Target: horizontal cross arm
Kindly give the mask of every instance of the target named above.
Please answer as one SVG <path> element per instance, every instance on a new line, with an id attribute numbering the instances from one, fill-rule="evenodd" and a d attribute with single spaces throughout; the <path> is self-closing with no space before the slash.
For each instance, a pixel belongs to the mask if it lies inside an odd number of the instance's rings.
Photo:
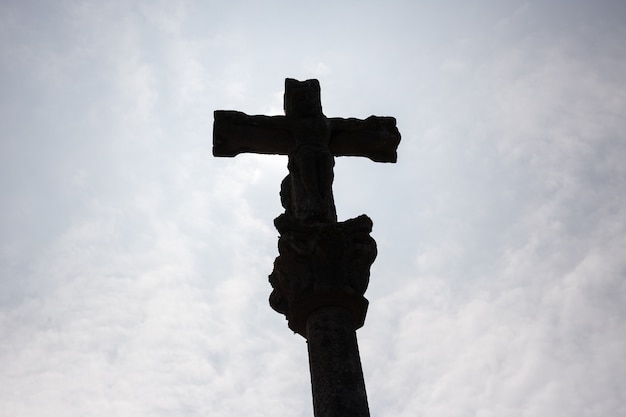
<path id="1" fill-rule="evenodd" d="M 279 154 L 284 155 L 288 154 L 290 143 L 290 134 L 286 124 L 286 116 L 270 116 L 256 115 L 252 116 L 237 111 L 219 110 L 214 112 L 213 151 L 213 156 L 232 157 L 242 153 Z"/>
<path id="2" fill-rule="evenodd" d="M 397 150 L 400 140 L 400 134 L 396 126 L 396 119 L 392 117 L 371 116 L 364 120 L 352 118 L 345 119 L 341 118 L 329 118 L 332 133 L 329 146 L 331 153 L 336 156 L 364 156 L 376 162 L 397 162 Z"/>

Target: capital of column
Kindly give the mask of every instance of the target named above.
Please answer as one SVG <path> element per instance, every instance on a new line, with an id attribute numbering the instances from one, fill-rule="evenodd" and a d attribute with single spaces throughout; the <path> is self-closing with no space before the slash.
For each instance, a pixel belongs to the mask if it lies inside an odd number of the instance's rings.
<path id="1" fill-rule="evenodd" d="M 269 278 L 273 290 L 269 299 L 271 307 L 278 312 L 285 315 L 290 329 L 306 338 L 306 321 L 310 314 L 323 307 L 344 307 L 352 316 L 355 330 L 363 326 L 368 304 L 367 299 L 363 296 L 369 283 L 370 268 L 377 255 L 376 243 L 370 235 L 372 228 L 372 220 L 365 215 L 339 223 L 321 223 L 309 224 L 303 223 L 284 213 L 274 221 L 280 235 L 278 243 L 279 254 L 274 263 L 274 269 Z"/>

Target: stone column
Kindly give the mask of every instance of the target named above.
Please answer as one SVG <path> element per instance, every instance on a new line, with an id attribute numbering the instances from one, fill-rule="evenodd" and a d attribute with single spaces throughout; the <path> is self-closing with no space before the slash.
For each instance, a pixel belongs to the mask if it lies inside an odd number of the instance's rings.
<path id="1" fill-rule="evenodd" d="M 372 222 L 366 215 L 340 223 L 303 224 L 286 215 L 281 215 L 274 223 L 281 234 L 278 245 L 279 255 L 274 262 L 274 270 L 269 278 L 274 289 L 270 297 L 270 305 L 277 311 L 285 315 L 290 329 L 306 338 L 308 347 L 315 417 L 370 417 L 356 336 L 356 330 L 364 324 L 368 303 L 363 295 L 369 282 L 369 269 L 377 254 L 375 241 L 370 236 Z"/>
<path id="2" fill-rule="evenodd" d="M 312 312 L 307 321 L 307 339 L 315 417 L 369 417 L 369 411 L 364 380 L 353 322 L 349 312 L 345 309 L 340 307 L 325 307 Z"/>

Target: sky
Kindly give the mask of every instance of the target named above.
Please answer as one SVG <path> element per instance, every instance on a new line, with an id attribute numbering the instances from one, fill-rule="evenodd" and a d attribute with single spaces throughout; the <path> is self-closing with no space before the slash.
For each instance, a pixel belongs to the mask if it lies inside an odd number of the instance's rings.
<path id="1" fill-rule="evenodd" d="M 486 417 L 626 417 L 626 138 L 626 3 L 619 1 L 490 0 L 442 1 L 123 1 L 65 0 L 50 2 L 4 0 L 0 10 L 0 417 L 313 416 L 305 339 L 289 331 L 284 318 L 268 307 L 269 275 L 278 252 L 273 219 L 282 212 L 278 192 L 287 170 L 286 156 L 245 155 L 218 159 L 211 155 L 213 110 L 237 110 L 252 114 L 281 115 L 284 78 L 320 79 L 324 113 L 329 117 L 395 116 L 402 137 L 397 164 L 376 163 L 364 158 L 336 158 L 334 196 L 340 221 L 365 213 L 373 219 L 378 251 L 366 296 L 370 304 L 364 327 L 357 331 L 371 416 Z"/>

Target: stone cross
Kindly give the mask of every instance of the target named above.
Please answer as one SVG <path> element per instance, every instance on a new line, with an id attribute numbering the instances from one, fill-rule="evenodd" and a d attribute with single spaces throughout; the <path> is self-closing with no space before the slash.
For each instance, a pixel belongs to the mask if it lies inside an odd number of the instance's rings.
<path id="1" fill-rule="evenodd" d="M 394 118 L 372 116 L 364 120 L 355 119 L 329 118 L 323 116 L 320 97 L 320 88 L 318 80 L 297 81 L 293 79 L 286 79 L 284 101 L 285 116 L 251 116 L 235 111 L 215 111 L 213 155 L 231 157 L 243 152 L 289 155 L 289 186 L 283 185 L 283 192 L 291 194 L 282 198 L 291 200 L 287 208 L 288 213 L 305 222 L 326 221 L 337 221 L 332 192 L 334 156 L 364 156 L 378 162 L 395 162 L 397 157 L 396 151 L 400 138 Z"/>
<path id="2" fill-rule="evenodd" d="M 394 118 L 371 116 L 363 120 L 352 118 L 327 118 L 322 112 L 319 81 L 315 80 L 300 81 L 285 79 L 284 116 L 250 116 L 237 111 L 214 111 L 213 155 L 231 157 L 245 152 L 288 155 L 288 174 L 281 184 L 281 202 L 285 210 L 274 222 L 280 234 L 278 245 L 279 253 L 269 280 L 273 288 L 270 298 L 271 307 L 286 316 L 290 329 L 307 339 L 315 417 L 369 417 L 369 411 L 355 331 L 364 324 L 368 301 L 363 297 L 369 281 L 369 269 L 377 254 L 376 243 L 370 236 L 372 221 L 364 215 L 338 223 L 332 191 L 334 156 L 363 156 L 377 162 L 396 162 L 400 137 Z"/>

